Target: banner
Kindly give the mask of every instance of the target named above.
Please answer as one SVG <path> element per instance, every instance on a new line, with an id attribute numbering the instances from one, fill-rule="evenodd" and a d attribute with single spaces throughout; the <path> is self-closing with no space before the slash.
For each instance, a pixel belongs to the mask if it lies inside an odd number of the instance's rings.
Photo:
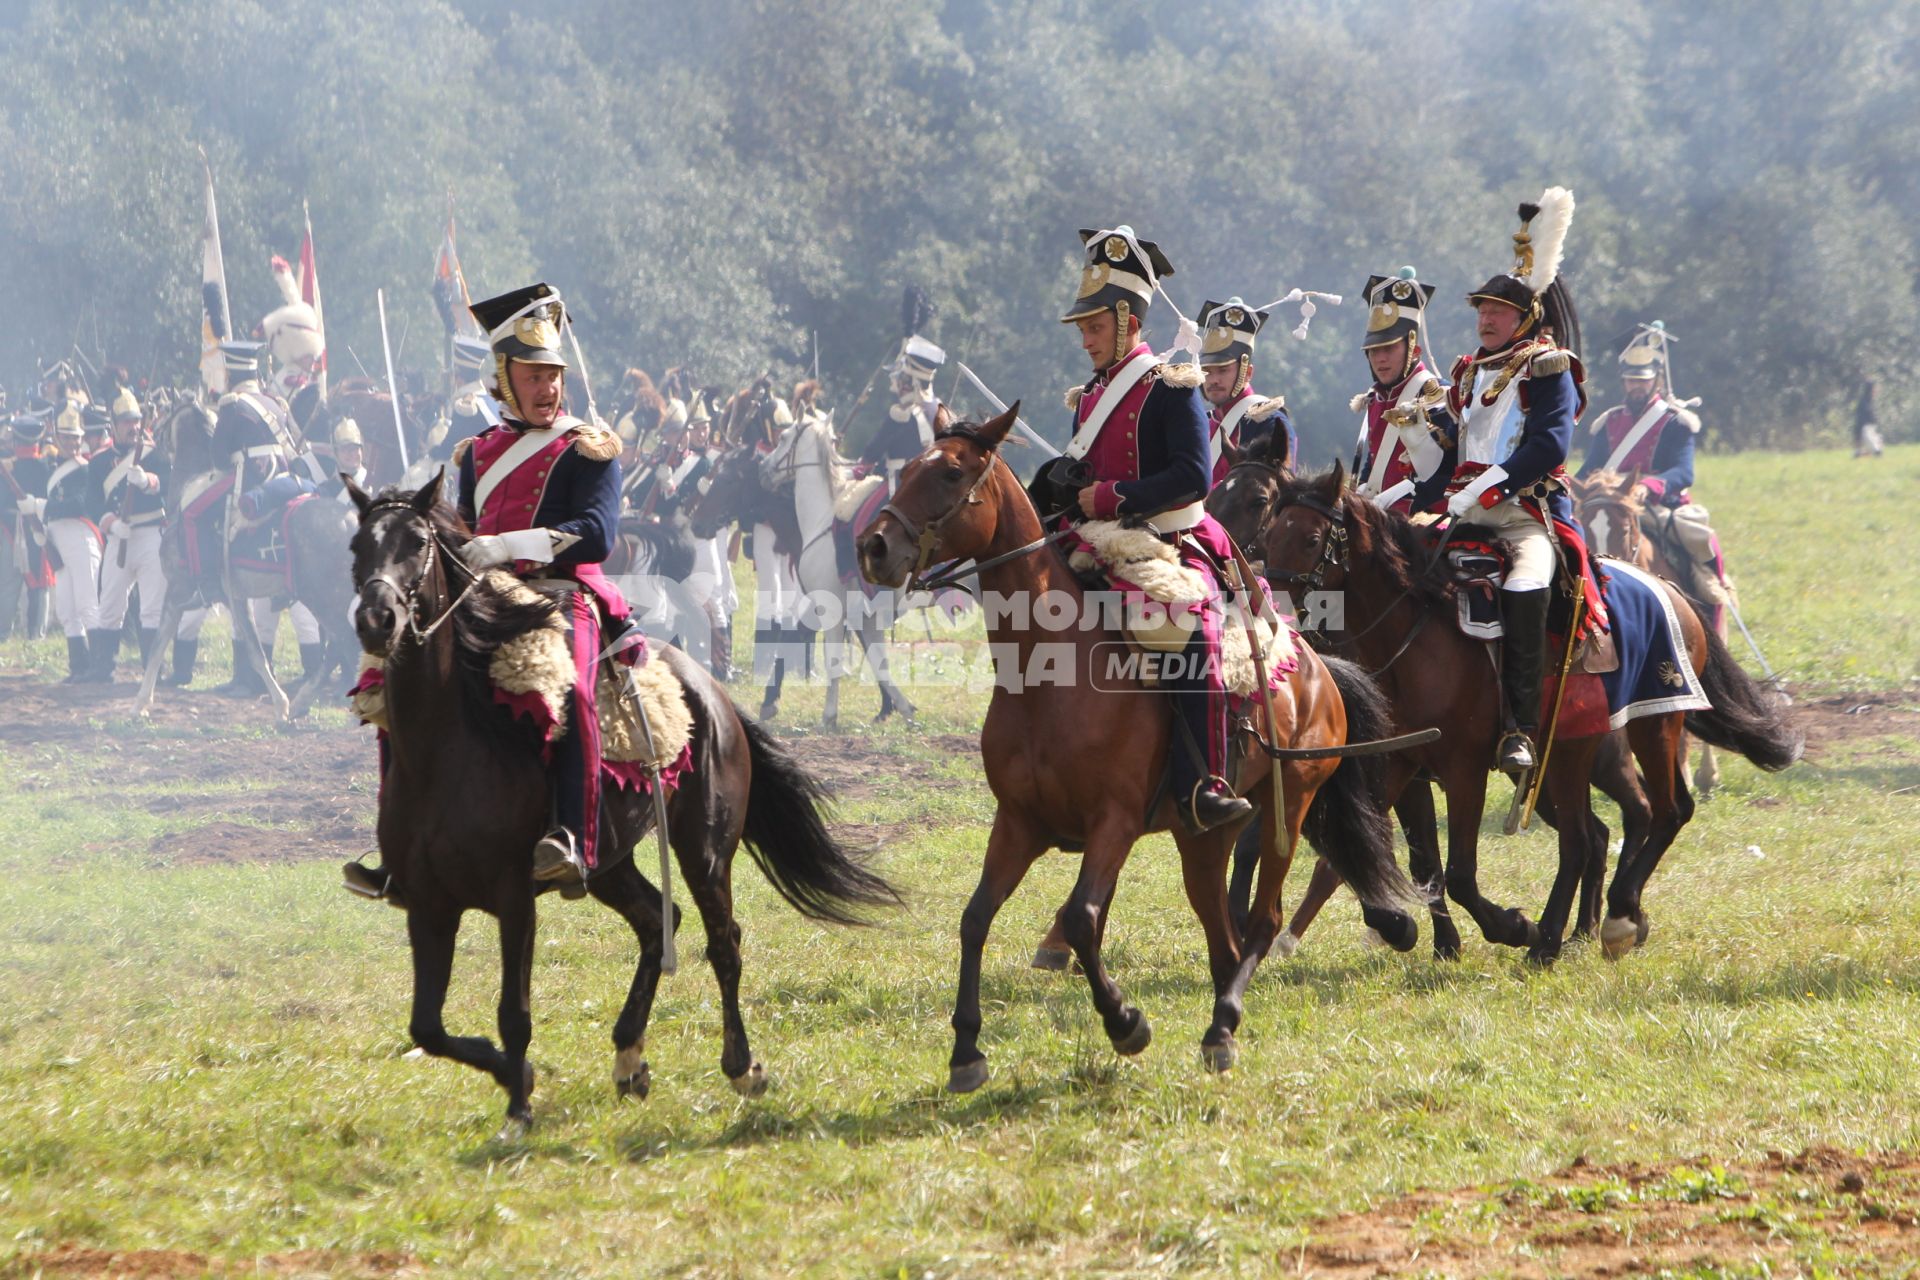
<path id="1" fill-rule="evenodd" d="M 203 231 L 201 358 L 200 364 L 202 389 L 210 398 L 224 393 L 227 385 L 225 366 L 220 344 L 231 336 L 231 323 L 211 169 L 203 148 L 201 152 L 205 177 L 205 215 Z"/>

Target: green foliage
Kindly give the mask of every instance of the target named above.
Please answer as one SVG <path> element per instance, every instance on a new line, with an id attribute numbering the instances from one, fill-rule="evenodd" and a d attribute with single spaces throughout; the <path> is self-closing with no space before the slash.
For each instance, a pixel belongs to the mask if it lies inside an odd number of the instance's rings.
<path id="1" fill-rule="evenodd" d="M 493 0 L 402 0 L 368 9 L 310 0 L 138 0 L 93 4 L 40 0 L 0 29 L 0 279 L 45 322 L 0 354 L 8 382 L 70 343 L 143 376 L 187 379 L 197 330 L 199 144 L 215 165 L 236 323 L 250 324 L 276 303 L 265 261 L 299 245 L 301 198 L 311 201 L 337 371 L 376 348 L 370 294 L 382 284 L 417 367 L 440 333 L 424 285 L 450 191 L 457 195 L 463 258 L 476 289 L 499 290 L 542 275 L 574 297 L 601 373 L 689 361 L 709 382 L 804 370 L 816 332 L 831 394 L 845 406 L 894 339 L 900 287 L 921 282 L 942 306 L 936 337 L 1057 434 L 1057 390 L 1080 372 L 1078 348 L 1053 323 L 1073 275 L 1074 227 L 1127 219 L 1168 246 L 1181 309 L 1233 292 L 1261 302 L 1297 285 L 1348 295 L 1298 344 L 1291 312 L 1270 325 L 1258 385 L 1292 400 L 1314 458 L 1332 457 L 1350 437 L 1345 400 L 1366 382 L 1354 299 L 1367 273 L 1411 261 L 1442 288 L 1433 333 L 1444 360 L 1471 342 L 1461 294 L 1505 263 L 1514 204 L 1556 181 L 1580 199 L 1566 270 L 1584 313 L 1596 399 L 1610 401 L 1616 335 L 1657 316 L 1679 334 L 1679 389 L 1704 396 L 1711 437 L 1733 447 L 1840 439 L 1862 378 L 1879 379 L 1882 428 L 1906 436 L 1920 387 L 1903 356 L 1920 336 L 1920 182 L 1910 161 L 1920 141 L 1910 87 L 1916 0 L 1849 0 L 1754 15 L 1738 0 L 1684 6 L 1492 0 L 1364 5 L 1052 0 L 856 0 L 798 8 L 768 0 L 721 0 L 698 6 L 570 0 L 530 9 Z M 1159 305 L 1150 336 L 1170 339 L 1173 318 Z M 841 426 L 863 439 L 873 417 Z"/>

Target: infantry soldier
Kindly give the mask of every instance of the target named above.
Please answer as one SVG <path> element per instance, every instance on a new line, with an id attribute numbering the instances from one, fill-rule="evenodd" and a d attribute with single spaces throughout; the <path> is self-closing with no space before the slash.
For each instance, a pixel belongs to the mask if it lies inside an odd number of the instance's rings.
<path id="1" fill-rule="evenodd" d="M 1427 366 L 1424 313 L 1435 287 L 1421 283 L 1410 265 L 1393 276 L 1371 275 L 1364 290 L 1368 308 L 1366 330 L 1362 344 L 1373 378 L 1373 386 L 1351 402 L 1362 417 L 1353 468 L 1356 490 L 1381 506 L 1406 513 L 1429 508 L 1438 498 L 1449 476 L 1442 466 L 1451 437 L 1444 405 L 1446 387 Z"/>
<path id="2" fill-rule="evenodd" d="M 55 577 L 43 515 L 44 501 L 51 464 L 41 453 L 51 407 L 43 401 L 30 401 L 25 409 L 15 413 L 8 424 L 8 446 L 4 460 L 0 460 L 0 553 L 8 557 L 8 568 L 0 571 L 0 640 L 10 636 L 23 591 L 26 598 L 26 635 L 36 641 L 47 631 L 49 596 Z"/>
<path id="3" fill-rule="evenodd" d="M 1455 446 L 1445 463 L 1448 514 L 1455 519 L 1455 537 L 1475 533 L 1501 544 L 1510 557 L 1500 601 L 1503 638 L 1501 670 L 1508 724 L 1497 751 L 1497 768 L 1519 776 L 1534 768 L 1541 699 L 1547 608 L 1557 563 L 1556 536 L 1579 564 L 1592 613 L 1599 614 L 1598 594 L 1584 573 L 1585 559 L 1566 488 L 1565 464 L 1576 419 L 1584 407 L 1583 369 L 1572 347 L 1578 343 L 1577 318 L 1558 270 L 1574 206 L 1570 192 L 1550 187 L 1536 204 L 1521 204 L 1514 265 L 1468 296 L 1476 311 L 1480 349 L 1455 361 L 1447 404 L 1456 426 Z"/>
<path id="4" fill-rule="evenodd" d="M 1159 279 L 1174 270 L 1157 245 L 1124 226 L 1080 232 L 1086 259 L 1074 300 L 1061 321 L 1078 325 L 1081 344 L 1093 366 L 1093 376 L 1070 396 L 1077 431 L 1062 457 L 1048 461 L 1031 486 L 1043 512 L 1070 508 L 1073 517 L 1102 520 L 1137 519 L 1177 547 L 1181 563 L 1216 583 L 1233 554 L 1231 540 L 1202 506 L 1210 481 L 1205 408 L 1194 367 L 1163 363 L 1140 338 L 1141 317 L 1147 312 Z M 1220 662 L 1221 614 L 1208 608 L 1186 649 L 1185 675 L 1166 682 L 1184 731 L 1176 733 L 1171 768 L 1177 811 L 1193 831 L 1201 832 L 1248 817 L 1251 804 L 1234 794 L 1224 776 L 1228 758 L 1227 706 Z"/>
<path id="5" fill-rule="evenodd" d="M 101 545 L 83 440 L 82 409 L 71 401 L 55 418 L 55 459 L 48 479 L 44 515 L 50 543 L 59 564 L 53 590 L 53 606 L 67 641 L 69 668 L 65 683 L 92 683 L 103 679 L 89 651 L 89 636 L 98 629 L 97 593 L 101 559 Z"/>
<path id="6" fill-rule="evenodd" d="M 1732 598 L 1724 558 L 1704 508 L 1692 502 L 1695 438 L 1702 424 L 1692 409 L 1699 401 L 1675 401 L 1671 387 L 1668 345 L 1671 338 L 1661 321 L 1639 327 L 1618 358 L 1625 404 L 1611 408 L 1593 423 L 1580 477 L 1602 470 L 1632 475 L 1643 509 L 1642 526 L 1680 578 L 1682 588 L 1695 598 L 1718 607 Z"/>
<path id="7" fill-rule="evenodd" d="M 894 401 L 888 408 L 886 418 L 861 454 L 859 461 L 869 467 L 885 467 L 889 494 L 895 489 L 903 465 L 932 443 L 939 405 L 933 393 L 934 376 L 946 360 L 944 349 L 915 333 L 902 338 L 900 350 L 889 370 Z"/>
<path id="8" fill-rule="evenodd" d="M 1229 469 L 1228 446 L 1244 454 L 1270 440 L 1277 431 L 1284 432 L 1285 454 L 1276 464 L 1289 470 L 1297 454 L 1297 439 L 1282 397 L 1256 396 L 1250 385 L 1256 339 L 1270 313 L 1249 308 L 1238 296 L 1221 303 L 1208 300 L 1195 320 L 1202 333 L 1199 360 L 1203 373 L 1202 392 L 1209 405 L 1208 442 L 1212 461 L 1211 484 L 1220 484 Z"/>
<path id="9" fill-rule="evenodd" d="M 166 601 L 167 585 L 161 558 L 161 538 L 166 519 L 167 460 L 158 454 L 144 426 L 143 408 L 132 391 L 122 387 L 112 403 L 112 444 L 89 460 L 89 471 L 106 541 L 100 582 L 99 631 L 88 643 L 100 649 L 94 655 L 106 680 L 111 680 L 114 660 L 120 647 L 130 593 L 136 585 L 140 595 L 139 648 L 144 663 L 151 654 Z"/>
<path id="10" fill-rule="evenodd" d="M 320 486 L 319 493 L 349 507 L 353 505 L 344 477 L 364 489 L 369 477 L 364 462 L 364 439 L 356 421 L 350 417 L 343 417 L 335 424 L 331 436 L 336 473 Z"/>

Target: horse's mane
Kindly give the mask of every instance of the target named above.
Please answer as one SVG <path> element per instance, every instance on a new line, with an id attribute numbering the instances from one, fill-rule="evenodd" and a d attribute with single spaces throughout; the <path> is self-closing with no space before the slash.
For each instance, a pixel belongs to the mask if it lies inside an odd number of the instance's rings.
<path id="1" fill-rule="evenodd" d="M 1309 498 L 1325 503 L 1329 490 L 1338 492 L 1335 502 L 1347 521 L 1350 557 L 1369 560 L 1385 575 L 1392 588 L 1410 594 L 1419 602 L 1431 605 L 1445 605 L 1450 594 L 1447 575 L 1432 570 L 1433 549 L 1425 532 L 1405 516 L 1382 508 L 1344 486 L 1344 470 L 1337 466 L 1315 475 L 1283 479 L 1276 505 L 1282 506 Z M 1343 486 L 1334 491 L 1336 476 Z"/>

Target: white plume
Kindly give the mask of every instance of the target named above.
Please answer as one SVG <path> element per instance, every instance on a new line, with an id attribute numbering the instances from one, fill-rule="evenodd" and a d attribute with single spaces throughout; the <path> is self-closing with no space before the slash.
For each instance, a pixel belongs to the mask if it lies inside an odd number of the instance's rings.
<path id="1" fill-rule="evenodd" d="M 291 267 L 285 259 L 276 254 L 271 257 L 270 269 L 275 284 L 285 304 L 295 304 L 301 302 L 301 295 Z"/>
<path id="2" fill-rule="evenodd" d="M 1563 256 L 1565 243 L 1576 204 L 1572 194 L 1567 188 L 1555 186 L 1545 189 L 1538 202 L 1540 211 L 1531 222 L 1529 229 L 1533 252 L 1533 266 L 1527 285 L 1536 296 L 1544 293 L 1556 278 Z"/>

